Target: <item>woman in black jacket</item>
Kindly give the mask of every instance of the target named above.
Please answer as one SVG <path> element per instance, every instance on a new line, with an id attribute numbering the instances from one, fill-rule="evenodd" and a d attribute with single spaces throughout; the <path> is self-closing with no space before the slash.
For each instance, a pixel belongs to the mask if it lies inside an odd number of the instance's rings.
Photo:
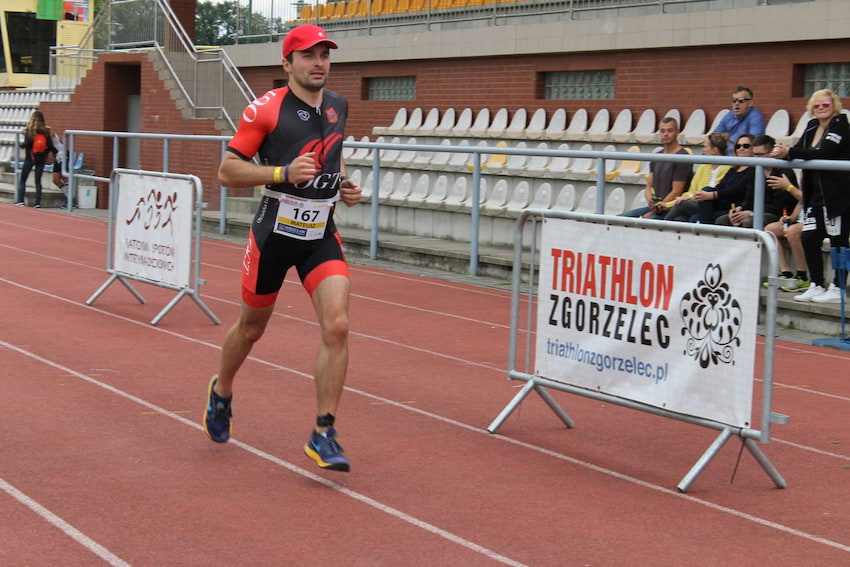
<path id="1" fill-rule="evenodd" d="M 53 153 L 55 157 L 57 151 L 52 142 L 52 133 L 45 123 L 44 116 L 40 111 L 36 110 L 31 114 L 24 132 L 24 139 L 23 146 L 25 150 L 25 154 L 16 195 L 16 205 L 24 206 L 26 183 L 31 171 L 35 167 L 35 179 L 36 195 L 34 207 L 41 208 L 42 184 L 41 179 L 49 154 Z"/>
<path id="2" fill-rule="evenodd" d="M 847 247 L 850 233 L 850 171 L 840 171 L 804 169 L 802 182 L 804 219 L 802 241 L 812 285 L 801 295 L 795 296 L 794 300 L 803 302 L 830 303 L 840 302 L 842 292 L 839 288 L 837 275 L 829 287 L 825 288 L 824 268 L 821 247 L 824 238 L 828 237 L 832 248 Z M 807 107 L 812 117 L 797 144 L 790 148 L 778 143 L 770 157 L 794 159 L 850 160 L 850 125 L 845 115 L 841 113 L 841 100 L 828 88 L 816 92 L 810 97 Z"/>

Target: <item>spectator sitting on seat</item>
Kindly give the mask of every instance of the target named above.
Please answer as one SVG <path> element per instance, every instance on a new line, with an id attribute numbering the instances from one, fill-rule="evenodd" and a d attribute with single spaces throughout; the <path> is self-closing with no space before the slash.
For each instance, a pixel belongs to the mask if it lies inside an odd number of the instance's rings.
<path id="1" fill-rule="evenodd" d="M 730 142 L 727 152 L 728 155 L 736 155 L 733 146 L 742 134 L 747 133 L 756 136 L 765 134 L 765 121 L 763 115 L 754 105 L 753 100 L 754 96 L 752 90 L 743 86 L 738 86 L 732 96 L 732 109 L 721 120 L 714 132 L 728 134 Z"/>
<path id="2" fill-rule="evenodd" d="M 779 255 L 779 278 L 784 281 L 779 288 L 784 291 L 793 292 L 805 289 L 810 284 L 802 241 L 802 208 L 799 202 L 790 214 L 785 214 L 777 221 L 766 225 L 763 230 L 773 236 L 777 240 Z M 796 272 L 792 272 L 784 249 L 781 244 L 783 238 L 787 241 Z M 802 198 L 802 191 L 792 185 L 788 191 L 798 200 Z"/>
<path id="3" fill-rule="evenodd" d="M 666 215 L 668 202 L 672 203 L 684 190 L 692 171 L 692 166 L 687 163 L 676 163 L 664 161 L 652 161 L 650 165 L 650 172 L 647 178 L 645 189 L 646 206 L 633 209 L 622 214 L 621 216 L 651 218 L 661 219 Z M 656 153 L 689 155 L 689 152 L 678 143 L 679 127 L 677 120 L 671 117 L 666 117 L 661 120 L 659 127 L 659 135 L 663 146 Z"/>
<path id="4" fill-rule="evenodd" d="M 790 192 L 798 185 L 796 175 L 792 169 L 775 169 L 765 167 L 764 172 L 766 179 L 766 189 L 764 193 L 764 202 L 763 225 L 778 221 L 783 215 L 783 211 L 791 210 L 797 205 L 797 200 Z M 731 226 L 753 227 L 753 217 L 755 190 L 754 185 L 749 185 L 741 204 L 727 214 L 719 217 L 715 222 L 719 225 Z M 753 157 L 765 157 L 770 155 L 776 143 L 775 139 L 767 135 L 754 137 L 752 151 Z"/>
<path id="5" fill-rule="evenodd" d="M 687 192 L 683 194 L 674 201 L 668 202 L 669 210 L 664 219 L 672 221 L 688 222 L 697 210 L 697 204 L 693 197 L 696 192 L 702 190 L 712 190 L 728 171 L 731 166 L 718 164 L 703 164 L 698 166 L 694 174 Z M 706 136 L 703 145 L 703 155 L 716 156 L 725 155 L 728 142 L 728 134 L 713 133 Z"/>
<path id="6" fill-rule="evenodd" d="M 738 203 L 742 202 L 748 189 L 752 187 L 754 182 L 754 167 L 745 165 L 735 167 L 733 166 L 712 190 L 703 190 L 696 192 L 693 196 L 694 200 L 698 203 L 696 215 L 692 216 L 690 221 L 705 224 L 714 224 L 716 219 L 725 214 Z M 740 136 L 735 146 L 736 157 L 751 157 L 753 135 L 746 133 Z"/>

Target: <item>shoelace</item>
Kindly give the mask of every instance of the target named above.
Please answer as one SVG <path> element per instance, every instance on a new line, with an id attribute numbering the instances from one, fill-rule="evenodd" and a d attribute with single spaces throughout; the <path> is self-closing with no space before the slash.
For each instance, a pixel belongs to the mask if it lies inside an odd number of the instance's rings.
<path id="1" fill-rule="evenodd" d="M 220 401 L 217 401 L 213 407 L 214 415 L 214 420 L 218 421 L 222 421 L 224 419 L 228 419 L 232 417 L 232 411 L 230 405 Z"/>
<path id="2" fill-rule="evenodd" d="M 344 453 L 343 449 L 337 440 L 335 435 L 330 435 L 326 438 L 329 445 L 334 452 L 339 453 Z"/>

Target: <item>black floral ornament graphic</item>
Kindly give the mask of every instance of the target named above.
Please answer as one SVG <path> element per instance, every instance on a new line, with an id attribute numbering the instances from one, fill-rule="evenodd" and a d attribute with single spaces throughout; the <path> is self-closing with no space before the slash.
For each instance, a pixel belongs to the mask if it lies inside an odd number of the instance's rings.
<path id="1" fill-rule="evenodd" d="M 742 312 L 739 302 L 731 295 L 728 284 L 723 282 L 722 268 L 715 264 L 708 264 L 705 270 L 704 275 L 695 288 L 684 295 L 680 303 L 680 314 L 684 322 L 681 335 L 687 336 L 685 354 L 697 360 L 702 368 L 706 368 L 711 364 L 716 365 L 734 363 L 735 347 L 740 346 L 739 334 L 742 323 Z"/>

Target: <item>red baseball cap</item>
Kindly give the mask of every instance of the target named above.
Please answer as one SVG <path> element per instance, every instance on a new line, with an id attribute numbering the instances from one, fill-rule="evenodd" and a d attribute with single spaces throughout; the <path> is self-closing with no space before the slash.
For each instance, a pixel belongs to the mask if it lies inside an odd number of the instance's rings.
<path id="1" fill-rule="evenodd" d="M 294 51 L 299 51 L 306 50 L 319 43 L 324 43 L 333 49 L 337 49 L 338 45 L 333 41 L 329 39 L 325 30 L 319 26 L 312 24 L 307 24 L 296 27 L 288 32 L 284 39 L 282 49 L 284 59 Z"/>

